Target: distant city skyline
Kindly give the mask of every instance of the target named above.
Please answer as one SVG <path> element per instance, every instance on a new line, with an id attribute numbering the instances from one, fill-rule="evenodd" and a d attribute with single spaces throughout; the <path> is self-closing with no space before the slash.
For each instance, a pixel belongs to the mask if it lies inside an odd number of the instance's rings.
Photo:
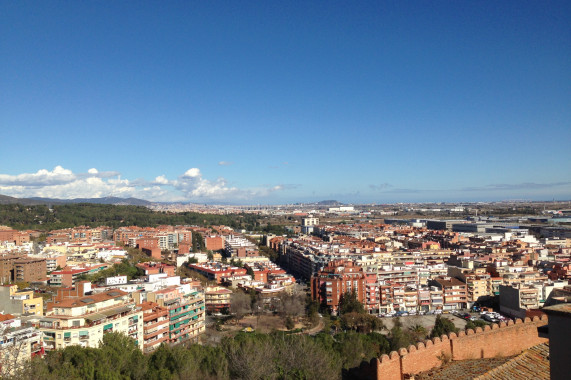
<path id="1" fill-rule="evenodd" d="M 110 196 L 199 203 L 278 204 L 334 199 L 346 203 L 449 202 L 571 199 L 571 27 L 566 16 L 571 14 L 571 2 L 557 1 L 546 4 L 520 1 L 381 3 L 377 2 L 199 3 L 115 3 L 21 2 L 0 3 L 0 194 L 17 197 L 85 198 Z"/>

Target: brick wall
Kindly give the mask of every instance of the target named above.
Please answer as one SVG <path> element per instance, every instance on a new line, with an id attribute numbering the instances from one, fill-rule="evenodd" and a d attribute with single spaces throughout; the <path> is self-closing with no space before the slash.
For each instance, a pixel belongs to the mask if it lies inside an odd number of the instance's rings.
<path id="1" fill-rule="evenodd" d="M 547 318 L 542 319 L 535 317 L 533 321 L 527 318 L 523 321 L 516 318 L 516 322 L 510 321 L 485 327 L 484 330 L 477 328 L 476 331 L 468 330 L 465 332 L 461 331 L 456 339 L 451 339 L 452 357 L 455 360 L 459 360 L 483 358 L 492 358 L 498 356 L 509 356 L 518 354 L 522 351 L 532 346 L 542 343 L 547 342 L 547 339 L 538 337 L 537 326 L 547 324 Z"/>
<path id="2" fill-rule="evenodd" d="M 207 237 L 203 240 L 205 240 L 205 246 L 207 250 L 211 250 L 213 251 L 220 250 L 224 249 L 224 240 L 222 237 L 218 236 L 216 237 Z"/>
<path id="3" fill-rule="evenodd" d="M 515 355 L 535 345 L 547 342 L 547 338 L 539 338 L 537 328 L 547 324 L 547 316 L 542 317 L 536 317 L 532 320 L 528 318 L 496 324 L 474 330 L 460 331 L 458 335 L 454 333 L 403 348 L 398 351 L 372 359 L 370 363 L 364 363 L 357 369 L 350 371 L 350 377 L 356 379 L 399 380 L 403 379 L 405 375 L 423 372 L 439 366 L 446 360 L 460 360 L 486 358 Z"/>
<path id="4" fill-rule="evenodd" d="M 399 350 L 399 354 L 401 362 L 401 369 L 402 373 L 419 373 L 441 365 L 444 358 L 451 358 L 451 343 L 448 336 L 443 335 L 443 336 L 439 338 L 437 337 L 417 344 L 416 346 L 412 345 L 408 347 L 408 349 L 403 348 Z"/>

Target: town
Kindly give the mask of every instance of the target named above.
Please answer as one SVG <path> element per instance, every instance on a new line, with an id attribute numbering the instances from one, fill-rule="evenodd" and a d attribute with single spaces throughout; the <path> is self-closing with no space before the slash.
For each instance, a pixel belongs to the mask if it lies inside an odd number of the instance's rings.
<path id="1" fill-rule="evenodd" d="M 443 219 L 398 218 L 397 212 L 379 216 L 353 206 L 317 208 L 299 207 L 287 213 L 278 208 L 271 212 L 283 218 L 283 234 L 258 232 L 221 225 L 161 225 L 154 227 L 91 227 L 84 225 L 54 230 L 0 228 L 0 301 L 3 332 L 1 349 L 11 358 L 12 365 L 2 364 L 3 376 L 9 375 L 32 358 L 72 346 L 98 348 L 108 333 L 118 333 L 129 337 L 143 354 L 151 354 L 163 345 L 213 344 L 221 332 L 258 331 L 260 318 L 278 330 L 311 335 L 344 329 L 366 332 L 387 329 L 409 319 L 419 325 L 418 342 L 427 337 L 436 320 L 447 314 L 457 328 L 474 328 L 507 321 L 542 318 L 546 315 L 543 308 L 566 303 L 571 299 L 571 230 L 565 224 L 570 221 L 571 210 L 558 210 L 538 216 L 473 216 Z M 370 317 L 350 322 L 342 310 L 349 297 L 362 306 L 362 312 Z"/>

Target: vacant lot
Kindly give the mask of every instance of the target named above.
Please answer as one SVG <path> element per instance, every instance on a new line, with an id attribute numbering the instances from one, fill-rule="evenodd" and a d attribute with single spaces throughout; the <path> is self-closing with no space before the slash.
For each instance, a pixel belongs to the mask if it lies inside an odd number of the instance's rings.
<path id="1" fill-rule="evenodd" d="M 416 325 L 421 325 L 429 331 L 433 328 L 436 319 L 436 315 L 416 315 L 414 316 L 408 316 L 400 317 L 400 321 L 402 322 L 404 328 L 412 327 Z M 460 329 L 465 329 L 466 321 L 451 314 L 443 314 L 441 317 L 450 319 L 454 323 L 456 327 Z M 382 322 L 389 331 L 394 325 L 395 318 L 381 318 Z"/>
<path id="2" fill-rule="evenodd" d="M 225 337 L 233 337 L 237 332 L 249 327 L 258 332 L 267 333 L 277 330 L 281 330 L 286 331 L 284 320 L 280 316 L 268 314 L 258 316 L 246 316 L 238 322 L 232 319 L 221 325 L 220 330 L 216 329 L 214 321 L 215 319 L 211 317 L 208 317 L 206 322 L 207 326 L 205 333 L 201 338 L 201 341 L 206 344 L 217 344 Z M 305 327 L 301 320 L 296 322 L 295 329 Z"/>

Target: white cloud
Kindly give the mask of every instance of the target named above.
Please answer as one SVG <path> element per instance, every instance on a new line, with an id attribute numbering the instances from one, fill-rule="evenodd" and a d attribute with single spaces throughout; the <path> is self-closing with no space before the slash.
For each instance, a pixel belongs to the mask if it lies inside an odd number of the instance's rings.
<path id="1" fill-rule="evenodd" d="M 267 196 L 274 192 L 290 188 L 286 185 L 278 185 L 244 189 L 229 185 L 226 179 L 220 177 L 215 180 L 205 179 L 199 168 L 190 168 L 176 179 L 170 180 L 164 175 L 159 175 L 151 181 L 140 179 L 131 180 L 122 178 L 118 172 L 111 171 L 105 172 L 92 168 L 85 173 L 74 174 L 72 171 L 57 165 L 52 171 L 42 169 L 35 173 L 26 173 L 15 175 L 0 174 L 0 194 L 18 197 L 41 197 L 66 199 L 81 198 L 95 198 L 111 196 L 120 197 L 132 197 L 145 199 L 153 201 L 165 201 L 222 200 L 226 201 L 250 199 Z"/>
<path id="2" fill-rule="evenodd" d="M 234 164 L 234 162 L 228 161 L 220 161 L 219 160 L 218 165 L 223 166 L 229 166 Z"/>
<path id="3" fill-rule="evenodd" d="M 154 181 L 154 183 L 162 185 L 166 185 L 169 184 L 169 180 L 163 175 L 159 176 L 157 176 Z"/>
<path id="4" fill-rule="evenodd" d="M 201 173 L 199 169 L 197 168 L 193 168 L 189 169 L 184 173 L 182 177 L 185 178 L 192 178 L 201 177 Z"/>
<path id="5" fill-rule="evenodd" d="M 188 170 L 174 182 L 174 187 L 190 198 L 199 197 L 197 198 L 223 199 L 230 196 L 241 197 L 241 191 L 235 187 L 229 187 L 226 180 L 223 178 L 219 178 L 215 181 L 211 181 L 203 178 L 202 174 L 198 168 L 192 168 Z"/>
<path id="6" fill-rule="evenodd" d="M 71 171 L 57 165 L 51 172 L 45 169 L 40 170 L 35 173 L 26 173 L 15 175 L 0 174 L 0 185 L 5 185 L 9 184 L 13 186 L 15 185 L 26 186 L 47 186 L 67 183 L 74 180 L 76 177 Z"/>

